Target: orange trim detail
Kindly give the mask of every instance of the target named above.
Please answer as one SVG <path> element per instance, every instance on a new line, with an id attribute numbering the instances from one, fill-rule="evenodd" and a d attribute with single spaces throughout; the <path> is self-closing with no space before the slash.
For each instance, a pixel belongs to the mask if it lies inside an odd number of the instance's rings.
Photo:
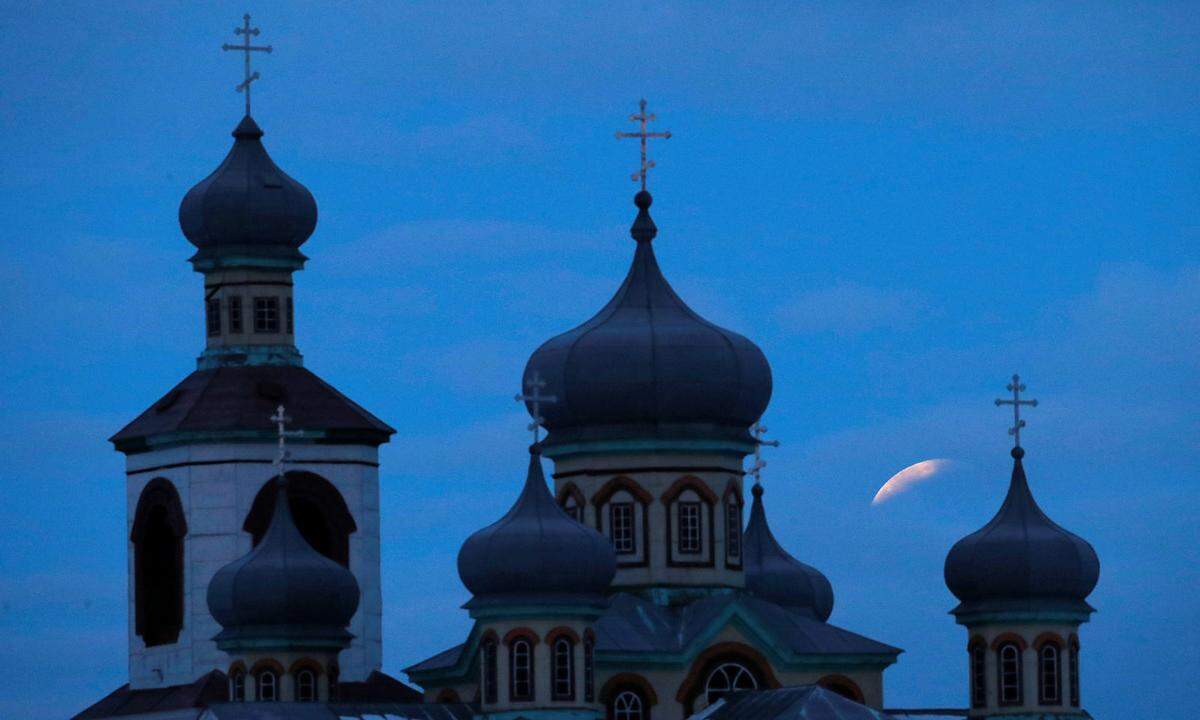
<path id="1" fill-rule="evenodd" d="M 1026 650 L 1028 645 L 1024 639 L 1019 635 L 1013 632 L 1005 632 L 995 637 L 991 644 L 991 650 L 998 650 L 1001 645 L 1007 642 L 1013 642 L 1022 651 Z"/>
<path id="2" fill-rule="evenodd" d="M 271 670 L 275 672 L 280 676 L 285 675 L 285 668 L 277 661 L 270 658 L 264 658 L 255 663 L 248 673 L 252 676 L 256 676 L 264 670 Z"/>
<path id="3" fill-rule="evenodd" d="M 545 637 L 545 641 L 547 645 L 551 645 L 560 637 L 565 636 L 574 643 L 578 643 L 580 639 L 577 633 L 571 628 L 564 626 L 558 626 L 548 632 Z"/>
<path id="4" fill-rule="evenodd" d="M 702 690 L 704 672 L 717 660 L 725 660 L 742 662 L 749 666 L 759 674 L 767 688 L 777 688 L 781 685 L 765 656 L 751 646 L 738 642 L 724 642 L 711 646 L 700 653 L 693 662 L 676 695 L 676 700 L 688 707 Z"/>
<path id="5" fill-rule="evenodd" d="M 601 487 L 592 498 L 592 503 L 598 508 L 608 503 L 614 494 L 622 490 L 629 492 L 641 505 L 648 505 L 653 499 L 652 495 L 630 478 L 623 476 L 619 476 L 610 480 Z"/>
<path id="6" fill-rule="evenodd" d="M 1066 644 L 1061 636 L 1053 632 L 1043 632 L 1036 637 L 1032 644 L 1033 648 L 1040 651 L 1043 645 L 1052 642 L 1056 643 L 1060 649 L 1066 648 Z"/>
<path id="7" fill-rule="evenodd" d="M 833 674 L 822 677 L 817 681 L 817 685 L 830 691 L 845 696 L 843 690 L 847 691 L 851 694 L 850 699 L 860 703 L 865 703 L 865 698 L 861 689 L 856 682 L 844 675 L 838 674 Z"/>
<path id="8" fill-rule="evenodd" d="M 527 627 L 519 627 L 511 630 L 503 637 L 503 645 L 510 646 L 516 640 L 522 638 L 530 641 L 531 645 L 536 646 L 539 641 L 538 635 L 531 629 Z"/>
<path id="9" fill-rule="evenodd" d="M 970 651 L 976 647 L 981 645 L 985 647 L 987 646 L 985 638 L 980 635 L 974 635 L 969 638 L 967 646 L 967 650 Z"/>
<path id="10" fill-rule="evenodd" d="M 288 673 L 293 675 L 302 669 L 306 668 L 314 671 L 318 677 L 324 672 L 321 664 L 314 659 L 309 657 L 304 657 L 294 661 L 288 671 Z"/>
<path id="11" fill-rule="evenodd" d="M 556 495 L 556 500 L 560 507 L 565 506 L 568 497 L 575 499 L 578 506 L 581 508 L 585 507 L 587 503 L 584 494 L 575 483 L 568 481 L 559 490 Z"/>
<path id="12" fill-rule="evenodd" d="M 701 480 L 694 476 L 685 476 L 676 480 L 663 494 L 660 499 L 664 504 L 669 505 L 677 500 L 684 491 L 690 489 L 697 493 L 709 506 L 718 504 L 718 499 L 711 489 Z"/>
<path id="13" fill-rule="evenodd" d="M 643 696 L 649 706 L 657 704 L 658 700 L 657 695 L 652 686 L 645 678 L 638 674 L 627 672 L 621 672 L 609 678 L 600 689 L 598 700 L 603 704 L 607 704 L 621 691 L 625 689 L 633 689 Z"/>

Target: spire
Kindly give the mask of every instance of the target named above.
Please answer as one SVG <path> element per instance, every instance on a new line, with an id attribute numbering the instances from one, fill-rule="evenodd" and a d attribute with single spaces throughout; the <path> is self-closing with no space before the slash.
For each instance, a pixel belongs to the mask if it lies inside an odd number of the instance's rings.
<path id="1" fill-rule="evenodd" d="M 818 570 L 797 560 L 782 547 L 769 527 L 762 498 L 764 493 L 762 486 L 756 482 L 752 489 L 753 499 L 749 522 L 744 534 L 745 569 L 746 587 L 751 594 L 774 604 L 807 612 L 820 621 L 825 622 L 832 613 L 834 598 L 832 587 L 827 578 Z"/>

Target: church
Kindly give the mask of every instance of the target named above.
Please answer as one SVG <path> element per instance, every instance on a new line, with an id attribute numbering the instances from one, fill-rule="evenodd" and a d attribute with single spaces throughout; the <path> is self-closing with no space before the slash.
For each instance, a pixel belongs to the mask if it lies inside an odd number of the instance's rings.
<path id="1" fill-rule="evenodd" d="M 532 445 L 510 449 L 529 456 L 526 476 L 510 478 L 512 505 L 486 510 L 495 519 L 464 540 L 456 560 L 472 625 L 466 637 L 445 637 L 445 650 L 406 667 L 407 682 L 383 673 L 383 612 L 418 613 L 420 608 L 383 608 L 381 586 L 379 449 L 396 432 L 305 366 L 297 341 L 294 276 L 309 261 L 301 249 L 319 221 L 314 195 L 273 162 L 249 108 L 251 29 L 247 15 L 240 49 L 247 57 L 246 108 L 224 161 L 183 196 L 178 220 L 204 291 L 197 294 L 206 337 L 194 370 L 110 438 L 126 459 L 129 682 L 75 716 L 79 720 L 106 718 L 398 718 L 628 720 L 839 718 L 1086 718 L 1079 681 L 1080 627 L 1095 610 L 1086 602 L 1099 577 L 1099 559 L 1089 543 L 1054 523 L 1034 500 L 1023 462 L 1020 378 L 1011 383 L 1015 444 L 1009 490 L 991 521 L 947 550 L 944 582 L 960 602 L 951 612 L 963 631 L 964 656 L 937 668 L 948 686 L 963 684 L 968 708 L 890 709 L 883 675 L 903 650 L 831 623 L 836 594 L 827 577 L 778 542 L 759 475 L 773 381 L 769 360 L 751 339 L 703 319 L 672 289 L 655 257 L 645 142 L 654 136 L 644 102 L 635 116 L 643 156 L 631 227 L 630 270 L 595 316 L 531 349 L 524 373 L 512 381 L 531 416 Z"/>

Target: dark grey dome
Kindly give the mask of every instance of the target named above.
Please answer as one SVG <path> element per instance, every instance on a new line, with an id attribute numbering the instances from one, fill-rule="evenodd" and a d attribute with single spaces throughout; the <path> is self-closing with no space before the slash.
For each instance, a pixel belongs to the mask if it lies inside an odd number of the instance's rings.
<path id="1" fill-rule="evenodd" d="M 458 554 L 458 569 L 461 580 L 474 596 L 472 604 L 517 601 L 534 596 L 540 601 L 598 601 L 604 598 L 616 570 L 615 554 L 608 540 L 598 532 L 567 515 L 558 505 L 547 489 L 539 455 L 532 450 L 526 483 L 516 502 L 503 518 L 469 536 Z"/>
<path id="2" fill-rule="evenodd" d="M 209 583 L 207 597 L 210 612 L 224 629 L 215 639 L 222 648 L 244 642 L 302 646 L 340 647 L 349 643 L 351 636 L 346 629 L 359 604 L 359 589 L 354 575 L 340 564 L 323 556 L 308 544 L 294 524 L 285 483 L 277 494 L 271 523 L 260 543 L 246 555 L 221 568 Z"/>
<path id="3" fill-rule="evenodd" d="M 1088 542 L 1057 525 L 1039 508 L 1029 489 L 1022 463 L 1023 450 L 1018 447 L 1013 450 L 1014 464 L 1008 494 L 996 515 L 982 528 L 958 541 L 949 552 L 945 562 L 944 575 L 948 589 L 968 608 L 987 602 L 1024 601 L 1089 611 L 1085 600 L 1097 583 L 1100 569 L 1097 554 Z"/>
<path id="4" fill-rule="evenodd" d="M 657 231 L 649 213 L 651 195 L 643 191 L 634 199 L 640 211 L 630 231 L 637 243 L 631 269 L 615 296 L 588 322 L 541 345 L 527 362 L 524 378 L 536 373 L 547 383 L 546 392 L 557 396 L 557 402 L 540 408 L 548 432 L 547 448 L 571 441 L 655 437 L 734 439 L 749 442 L 747 428 L 761 416 L 772 394 L 771 370 L 762 351 L 745 337 L 710 323 L 690 309 L 663 278 L 651 245 Z"/>
<path id="5" fill-rule="evenodd" d="M 757 484 L 752 488 L 753 500 L 749 523 L 744 534 L 744 569 L 746 589 L 755 596 L 781 606 L 809 613 L 822 623 L 830 617 L 835 602 L 831 583 L 820 571 L 793 558 L 778 542 L 769 528 L 762 499 L 763 489 Z"/>
<path id="6" fill-rule="evenodd" d="M 317 204 L 308 189 L 279 169 L 271 159 L 261 142 L 262 131 L 248 114 L 232 133 L 235 141 L 224 161 L 207 177 L 188 191 L 179 207 L 179 222 L 184 235 L 199 249 L 192 260 L 200 270 L 214 264 L 269 262 L 299 267 L 305 259 L 298 249 L 314 231 L 317 220 Z"/>

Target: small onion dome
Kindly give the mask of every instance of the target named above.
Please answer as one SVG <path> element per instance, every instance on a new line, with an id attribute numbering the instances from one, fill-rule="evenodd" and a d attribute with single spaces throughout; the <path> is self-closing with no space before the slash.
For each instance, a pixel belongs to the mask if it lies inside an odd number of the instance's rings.
<path id="1" fill-rule="evenodd" d="M 225 629 L 214 638 L 223 649 L 241 646 L 266 647 L 345 647 L 353 637 L 346 629 L 359 604 L 359 589 L 354 575 L 346 568 L 316 551 L 303 537 L 293 521 L 288 501 L 287 484 L 283 483 L 276 497 L 271 523 L 259 544 L 247 554 L 220 569 L 209 583 L 207 597 L 210 613 Z"/>
<path id="2" fill-rule="evenodd" d="M 752 488 L 753 500 L 749 523 L 744 534 L 744 568 L 746 589 L 755 596 L 784 607 L 808 613 L 824 623 L 830 616 L 835 602 L 831 583 L 820 571 L 795 559 L 780 545 L 769 528 L 762 499 L 763 488 L 757 484 Z"/>
<path id="3" fill-rule="evenodd" d="M 598 532 L 567 515 L 548 492 L 536 445 L 531 452 L 526 484 L 514 505 L 500 520 L 474 533 L 464 543 L 458 555 L 458 569 L 461 580 L 474 597 L 468 607 L 526 601 L 594 604 L 603 600 L 616 570 L 615 554 L 609 541 Z"/>
<path id="4" fill-rule="evenodd" d="M 733 440 L 749 447 L 748 428 L 762 415 L 771 396 L 772 374 L 763 352 L 749 339 L 707 321 L 687 306 L 663 277 L 651 244 L 658 231 L 648 211 L 653 199 L 644 190 L 634 197 L 639 211 L 630 233 L 637 243 L 631 268 L 614 297 L 591 320 L 546 342 L 528 360 L 524 378 L 536 373 L 547 383 L 546 393 L 557 396 L 557 403 L 540 407 L 548 431 L 547 448 L 578 441 L 651 438 Z"/>
<path id="5" fill-rule="evenodd" d="M 317 205 L 309 190 L 277 167 L 260 141 L 264 133 L 248 114 L 232 133 L 235 141 L 224 161 L 207 177 L 188 191 L 179 207 L 179 222 L 185 237 L 199 249 L 191 260 L 199 271 L 234 266 L 301 267 L 306 258 L 298 249 L 314 231 L 317 220 Z"/>
<path id="6" fill-rule="evenodd" d="M 1099 559 L 1088 542 L 1057 525 L 1039 508 L 1030 491 L 1022 464 L 1023 448 L 1017 447 L 1012 452 L 1014 464 L 1008 493 L 999 511 L 984 527 L 958 541 L 947 555 L 944 570 L 945 582 L 953 594 L 962 602 L 957 611 L 968 612 L 975 609 L 1036 606 L 1091 612 L 1085 600 L 1097 583 L 1099 576 Z"/>

